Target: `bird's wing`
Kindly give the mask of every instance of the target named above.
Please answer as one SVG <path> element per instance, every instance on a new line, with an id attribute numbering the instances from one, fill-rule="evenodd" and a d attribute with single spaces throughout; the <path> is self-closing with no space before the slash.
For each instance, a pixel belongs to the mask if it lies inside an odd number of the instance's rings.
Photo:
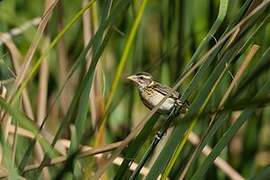
<path id="1" fill-rule="evenodd" d="M 180 111 L 183 113 L 185 113 L 189 107 L 189 103 L 186 99 L 184 102 L 181 102 L 179 99 L 181 98 L 181 94 L 176 91 L 173 91 L 170 97 L 176 99 L 176 101 L 181 107 Z M 152 87 L 153 88 L 157 91 L 165 96 L 173 89 L 167 86 L 165 86 L 159 83 L 155 83 Z"/>
<path id="2" fill-rule="evenodd" d="M 159 92 L 165 96 L 173 89 L 169 87 L 161 84 L 160 83 L 156 83 L 153 85 L 152 86 L 155 90 Z M 176 99 L 181 97 L 181 96 L 177 91 L 173 91 L 170 97 L 176 98 Z"/>

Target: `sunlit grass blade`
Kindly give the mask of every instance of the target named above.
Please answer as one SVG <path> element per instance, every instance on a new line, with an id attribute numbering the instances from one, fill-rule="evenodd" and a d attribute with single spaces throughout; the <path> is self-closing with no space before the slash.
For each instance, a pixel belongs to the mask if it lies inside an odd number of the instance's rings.
<path id="1" fill-rule="evenodd" d="M 107 117 L 107 113 L 108 113 L 114 96 L 119 83 L 121 77 L 123 72 L 130 53 L 132 49 L 132 44 L 134 40 L 138 30 L 143 14 L 144 11 L 147 4 L 148 0 L 143 0 L 140 7 L 137 15 L 131 28 L 131 30 L 127 38 L 123 52 L 118 67 L 116 71 L 116 74 L 112 84 L 105 108 L 105 114 L 101 122 L 101 128 L 103 127 L 105 122 L 106 122 Z"/>

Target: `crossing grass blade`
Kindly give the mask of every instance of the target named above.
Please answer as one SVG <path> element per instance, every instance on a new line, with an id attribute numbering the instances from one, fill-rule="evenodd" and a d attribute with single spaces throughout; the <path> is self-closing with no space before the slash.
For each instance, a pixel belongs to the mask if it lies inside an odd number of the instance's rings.
<path id="1" fill-rule="evenodd" d="M 152 168 L 147 176 L 147 179 L 156 178 L 157 178 L 158 174 L 160 174 L 165 165 L 167 165 L 169 157 L 173 153 L 174 149 L 174 146 L 172 145 L 176 145 L 178 140 L 178 143 L 180 138 L 181 140 L 183 136 L 183 132 L 182 128 L 178 127 L 177 126 L 163 150 L 160 155 L 160 159 L 157 159 L 156 162 Z M 184 118 L 183 120 L 187 119 L 191 119 L 187 117 L 189 116 L 189 115 L 197 112 L 197 110 L 200 106 L 200 104 L 196 104 L 196 109 L 194 106 L 195 103 L 199 103 L 195 100 L 194 100 L 189 112 L 188 113 Z M 226 58 L 224 59 L 230 58 L 232 54 L 231 53 L 238 51 L 236 50 L 229 49 L 229 55 L 227 52 L 227 57 L 224 57 L 223 55 L 223 59 Z M 199 94 L 200 94 L 202 98 L 202 94 L 206 92 L 205 90 L 198 93 Z M 184 96 L 186 95 L 184 91 L 183 98 L 183 99 L 187 97 Z M 166 155 L 167 159 L 165 161 L 164 157 L 166 153 Z M 191 85 L 188 87 L 192 87 L 192 83 L 195 81 L 192 81 Z M 198 76 L 201 77 L 203 77 L 203 75 Z M 177 134 L 177 131 L 179 131 L 179 134 Z M 241 46 L 237 48 L 239 48 L 243 45 L 239 45 Z M 212 85 L 209 84 L 211 88 Z M 171 142 L 174 140 L 176 142 Z M 161 160 L 161 156 L 162 158 L 162 163 Z M 221 70 L 220 68 L 219 72 Z M 187 93 L 188 91 L 188 90 L 186 91 Z M 202 102 L 204 101 L 203 99 Z"/>
<path id="2" fill-rule="evenodd" d="M 194 180 L 204 176 L 204 175 L 206 172 L 208 170 L 215 159 L 220 153 L 223 149 L 228 144 L 231 139 L 240 128 L 243 124 L 245 122 L 249 120 L 251 116 L 254 112 L 254 108 L 246 108 L 241 114 L 234 124 L 226 131 L 222 137 L 215 146 L 212 151 L 203 162 L 202 164 L 192 177 L 191 179 Z M 268 92 L 270 88 L 270 81 L 267 81 L 255 97 L 255 98 L 264 94 Z"/>
<path id="3" fill-rule="evenodd" d="M 107 117 L 108 119 L 107 114 L 109 111 L 111 107 L 112 100 L 116 92 L 117 88 L 119 84 L 120 78 L 122 77 L 124 69 L 128 59 L 130 53 L 132 49 L 132 45 L 137 33 L 143 14 L 148 1 L 149 0 L 143 0 L 138 10 L 138 13 L 131 28 L 130 32 L 126 41 L 122 56 L 121 57 L 119 64 L 117 68 L 115 77 L 112 83 L 112 87 L 111 87 L 107 101 L 105 108 L 105 114 L 101 122 L 101 128 L 103 128 L 105 124 Z"/>
<path id="4" fill-rule="evenodd" d="M 192 157 L 194 159 L 196 159 L 201 151 L 202 151 L 203 148 L 206 144 L 206 142 L 209 142 L 211 137 L 213 136 L 214 132 L 218 129 L 216 128 L 213 129 L 215 130 L 210 133 L 209 131 L 210 135 L 211 133 L 210 137 L 208 137 L 207 137 L 208 135 L 207 134 L 210 127 L 206 130 L 206 131 L 205 135 L 203 137 L 207 138 L 207 140 L 202 139 L 201 141 L 202 141 L 196 149 Z M 264 26 L 265 21 L 263 21 L 251 34 L 253 35 L 247 37 L 254 37 L 255 35 L 262 26 L 263 24 Z M 245 49 L 245 46 L 247 46 L 252 42 L 252 38 L 249 38 L 244 44 L 242 48 L 240 49 Z M 223 121 L 220 122 L 222 123 L 216 123 L 217 126 L 221 127 L 221 124 L 223 124 Z M 214 120 L 214 118 L 212 122 L 212 119 L 209 126 L 211 126 L 211 124 Z M 264 62 L 263 59 L 265 58 L 262 58 L 262 62 Z M 181 177 L 183 175 L 182 173 Z M 267 16 L 266 19 L 268 18 Z M 222 101 L 224 98 L 223 96 L 223 98 Z M 223 119 L 222 117 L 221 119 Z"/>
<path id="5" fill-rule="evenodd" d="M 75 15 L 74 17 L 57 36 L 50 44 L 48 48 L 49 49 L 46 49 L 43 55 L 44 56 L 41 56 L 32 69 L 30 75 L 26 77 L 28 78 L 22 82 L 22 86 L 19 89 L 15 94 L 13 100 L 12 98 L 12 102 L 16 102 L 17 99 L 20 95 L 22 91 L 26 86 L 27 84 L 33 77 L 37 71 L 39 66 L 44 58 L 44 57 L 48 56 L 48 55 L 51 50 L 57 43 L 61 38 L 71 27 L 78 19 L 83 13 L 85 11 L 92 5 L 93 1 L 91 1 L 88 5 Z M 33 150 L 33 148 L 35 144 L 35 139 L 29 146 L 27 151 L 26 151 L 24 156 L 21 161 L 19 166 L 19 170 L 22 171 L 27 164 L 29 160 L 29 155 Z M 42 124 L 40 128 L 39 126 L 39 131 L 41 130 L 45 122 L 46 118 L 42 121 Z M 82 52 L 82 56 L 87 53 L 88 49 L 86 49 Z M 79 62 L 83 60 L 84 59 L 80 57 L 78 61 Z M 58 139 L 54 139 L 53 143 L 55 144 L 57 140 Z M 47 155 L 51 153 L 50 152 L 49 150 Z M 61 89 L 60 94 L 62 91 Z M 87 47 L 90 48 L 90 47 L 91 46 Z"/>
<path id="6" fill-rule="evenodd" d="M 49 148 L 50 150 L 50 146 L 47 140 L 40 134 L 39 135 L 39 130 L 36 124 L 34 124 L 34 122 L 25 116 L 25 115 L 14 108 L 10 106 L 11 105 L 7 103 L 6 100 L 1 97 L 0 98 L 0 104 L 1 108 L 5 110 L 19 125 L 27 130 L 28 130 L 33 133 L 36 137 L 36 138 L 43 147 L 48 150 Z M 52 155 L 51 153 L 50 155 Z"/>

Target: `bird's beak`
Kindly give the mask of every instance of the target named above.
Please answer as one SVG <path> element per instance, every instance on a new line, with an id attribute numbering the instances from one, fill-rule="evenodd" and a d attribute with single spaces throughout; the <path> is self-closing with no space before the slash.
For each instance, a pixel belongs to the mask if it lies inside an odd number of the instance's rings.
<path id="1" fill-rule="evenodd" d="M 137 77 L 136 75 L 130 75 L 132 76 L 128 76 L 127 79 L 132 81 L 136 81 Z"/>

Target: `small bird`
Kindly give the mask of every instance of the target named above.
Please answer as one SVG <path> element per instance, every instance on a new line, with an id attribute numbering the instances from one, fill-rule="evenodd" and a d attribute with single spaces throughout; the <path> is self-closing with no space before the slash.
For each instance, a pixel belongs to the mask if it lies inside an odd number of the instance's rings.
<path id="1" fill-rule="evenodd" d="M 156 82 L 150 74 L 145 72 L 141 72 L 134 75 L 131 75 L 126 78 L 134 82 L 135 82 L 139 89 L 139 94 L 142 100 L 142 101 L 149 109 L 153 109 L 172 89 L 172 88 L 169 87 Z M 179 107 L 179 112 L 181 113 L 185 113 L 188 109 L 189 105 L 188 100 L 184 102 L 180 101 L 181 96 L 178 92 L 173 90 L 172 93 L 159 108 L 158 111 L 159 112 L 163 114 L 168 114 L 172 111 L 174 107 Z"/>

